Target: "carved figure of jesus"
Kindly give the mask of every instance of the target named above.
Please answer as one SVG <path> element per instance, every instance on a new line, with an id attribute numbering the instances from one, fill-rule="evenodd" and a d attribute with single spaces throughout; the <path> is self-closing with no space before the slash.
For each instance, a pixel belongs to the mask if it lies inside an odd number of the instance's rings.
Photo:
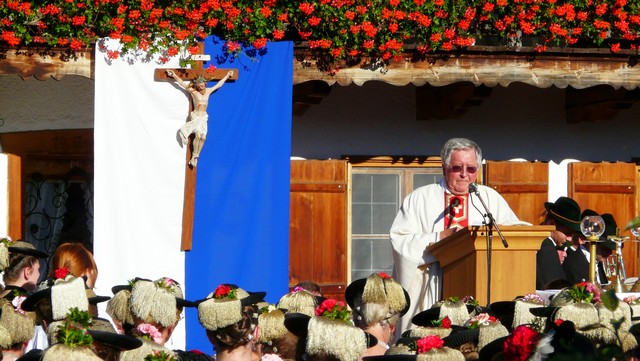
<path id="1" fill-rule="evenodd" d="M 193 167 L 197 166 L 198 157 L 206 139 L 208 118 L 207 109 L 210 95 L 222 86 L 229 78 L 233 76 L 233 71 L 230 71 L 212 87 L 206 87 L 206 79 L 201 76 L 189 83 L 185 82 L 171 70 L 166 71 L 168 76 L 173 78 L 179 86 L 188 91 L 191 96 L 193 103 L 193 109 L 189 116 L 189 121 L 182 126 L 179 131 L 180 137 L 183 145 L 188 146 L 188 139 L 191 134 L 195 134 L 193 145 L 193 149 L 192 156 L 189 163 Z"/>

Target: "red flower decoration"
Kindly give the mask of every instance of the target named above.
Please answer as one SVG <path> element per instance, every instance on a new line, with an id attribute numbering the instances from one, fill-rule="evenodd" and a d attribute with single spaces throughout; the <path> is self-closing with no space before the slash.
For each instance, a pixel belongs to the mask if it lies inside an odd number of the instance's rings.
<path id="1" fill-rule="evenodd" d="M 344 302 L 333 299 L 325 299 L 315 310 L 315 316 L 322 316 L 330 318 L 334 320 L 342 320 L 348 323 L 351 315 Z"/>
<path id="2" fill-rule="evenodd" d="M 213 297 L 217 299 L 229 298 L 234 299 L 236 298 L 235 293 L 235 289 L 227 285 L 222 284 L 217 287 L 215 291 Z"/>
<path id="3" fill-rule="evenodd" d="M 379 275 L 381 278 L 386 279 L 392 278 L 392 276 L 384 272 L 380 272 Z"/>
<path id="4" fill-rule="evenodd" d="M 540 338 L 540 334 L 536 331 L 524 325 L 522 325 L 517 327 L 509 337 L 505 340 L 503 345 L 504 357 L 507 360 L 522 361 L 526 361 L 535 350 L 537 344 Z"/>
<path id="5" fill-rule="evenodd" d="M 416 342 L 418 354 L 427 352 L 433 349 L 440 349 L 444 345 L 444 341 L 439 337 L 434 335 L 430 335 L 420 339 Z"/>
<path id="6" fill-rule="evenodd" d="M 452 323 L 449 317 L 447 315 L 441 322 L 441 327 L 444 328 L 451 328 L 452 324 Z"/>
<path id="7" fill-rule="evenodd" d="M 54 271 L 54 275 L 55 279 L 64 279 L 70 273 L 69 269 L 65 268 L 59 268 Z"/>

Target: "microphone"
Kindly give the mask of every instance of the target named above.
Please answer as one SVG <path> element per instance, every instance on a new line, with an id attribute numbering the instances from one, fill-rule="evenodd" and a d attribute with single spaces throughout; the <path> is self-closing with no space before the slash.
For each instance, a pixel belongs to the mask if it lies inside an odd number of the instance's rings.
<path id="1" fill-rule="evenodd" d="M 456 212 L 455 209 L 457 207 L 461 204 L 461 201 L 459 197 L 452 197 L 448 206 L 447 209 L 449 217 L 453 218 Z"/>
<path id="2" fill-rule="evenodd" d="M 493 216 L 486 205 L 478 190 L 478 187 L 476 183 L 469 183 L 469 193 L 473 193 L 477 196 L 486 212 L 485 216 L 489 219 L 490 225 L 489 223 L 490 228 L 492 225 L 496 229 L 504 247 L 508 249 L 508 244 L 506 240 L 503 236 Z"/>

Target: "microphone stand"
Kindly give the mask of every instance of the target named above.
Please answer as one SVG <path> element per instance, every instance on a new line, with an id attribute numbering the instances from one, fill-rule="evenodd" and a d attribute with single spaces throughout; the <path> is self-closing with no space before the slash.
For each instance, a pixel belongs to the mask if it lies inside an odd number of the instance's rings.
<path id="1" fill-rule="evenodd" d="M 489 220 L 483 222 L 488 228 L 486 241 L 487 247 L 487 307 L 489 307 L 491 298 L 490 299 L 491 279 L 491 267 L 493 228 L 495 228 L 501 240 L 504 247 L 508 249 L 508 244 L 506 240 L 502 234 L 494 218 L 480 194 L 476 184 L 472 183 L 469 187 L 469 191 L 475 194 L 480 201 L 486 213 L 482 217 Z"/>

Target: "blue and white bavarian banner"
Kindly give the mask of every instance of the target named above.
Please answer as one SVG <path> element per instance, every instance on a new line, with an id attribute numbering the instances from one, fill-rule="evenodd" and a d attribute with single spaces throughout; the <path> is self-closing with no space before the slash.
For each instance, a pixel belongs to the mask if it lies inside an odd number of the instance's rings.
<path id="1" fill-rule="evenodd" d="M 222 42 L 210 36 L 205 43 L 205 53 L 211 54 L 211 63 L 219 68 L 236 68 L 239 72 L 238 80 L 227 83 L 211 96 L 208 110 L 209 118 L 207 139 L 198 162 L 193 240 L 193 250 L 186 255 L 186 272 L 187 294 L 190 299 L 203 299 L 221 283 L 233 283 L 249 291 L 266 291 L 268 301 L 275 302 L 288 291 L 290 147 L 292 107 L 293 49 L 291 42 L 268 43 L 266 55 L 226 57 Z M 194 309 L 187 312 L 187 348 L 200 350 L 210 355 L 212 347 L 199 323 Z"/>
<path id="2" fill-rule="evenodd" d="M 165 276 L 173 278 L 184 286 L 187 299 L 196 300 L 206 297 L 219 283 L 234 283 L 250 291 L 267 291 L 267 300 L 274 302 L 288 290 L 289 170 L 291 123 L 293 50 L 291 42 L 269 43 L 266 55 L 228 57 L 222 48 L 223 42 L 209 37 L 205 43 L 205 52 L 211 54 L 212 64 L 219 68 L 237 68 L 240 78 L 226 84 L 210 97 L 207 139 L 198 162 L 193 243 L 192 252 L 180 252 L 185 161 L 185 150 L 180 145 L 176 132 L 188 117 L 189 95 L 170 82 L 155 82 L 153 73 L 156 68 L 178 68 L 177 58 L 161 66 L 154 62 L 128 62 L 121 59 L 109 62 L 101 51 L 96 52 L 95 83 L 95 176 L 94 249 L 99 271 L 96 293 L 111 296 L 110 288 L 136 277 L 155 279 Z M 185 321 L 180 323 L 167 347 L 173 349 L 197 349 L 211 355 L 212 347 L 198 321 L 195 309 L 189 309 Z"/>

